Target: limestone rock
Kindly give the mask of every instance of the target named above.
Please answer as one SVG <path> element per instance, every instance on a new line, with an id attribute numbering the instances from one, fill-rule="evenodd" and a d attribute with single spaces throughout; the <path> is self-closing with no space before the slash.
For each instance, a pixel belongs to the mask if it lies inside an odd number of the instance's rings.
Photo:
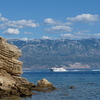
<path id="1" fill-rule="evenodd" d="M 39 80 L 37 86 L 42 87 L 52 87 L 53 86 L 52 83 L 51 83 L 47 80 L 45 79 L 41 79 L 43 80 Z"/>
<path id="2" fill-rule="evenodd" d="M 24 78 L 20 77 L 19 77 L 22 73 L 22 65 L 23 63 L 17 59 L 22 55 L 22 54 L 20 50 L 14 45 L 7 43 L 7 40 L 2 37 L 0 37 L 0 97 L 3 97 L 11 95 L 22 96 L 31 96 L 32 94 L 31 90 L 35 87 L 35 86 L 37 86 L 32 83 L 28 82 L 28 80 Z"/>
<path id="3" fill-rule="evenodd" d="M 35 86 L 33 90 L 40 92 L 51 92 L 55 90 L 56 89 L 58 89 L 54 87 L 51 82 L 50 82 L 46 79 L 41 79 L 43 80 L 39 80 L 36 87 Z"/>
<path id="4" fill-rule="evenodd" d="M 22 73 L 22 65 L 23 63 L 22 62 L 17 60 L 22 54 L 20 50 L 19 51 L 18 47 L 11 44 L 7 43 L 7 40 L 1 37 L 0 38 L 0 68 L 5 70 L 9 73 L 15 75 L 21 75 Z"/>
<path id="5" fill-rule="evenodd" d="M 3 86 L 10 86 L 16 83 L 12 77 L 8 72 L 7 74 L 7 71 L 3 69 L 0 69 L 0 82 L 2 85 Z"/>

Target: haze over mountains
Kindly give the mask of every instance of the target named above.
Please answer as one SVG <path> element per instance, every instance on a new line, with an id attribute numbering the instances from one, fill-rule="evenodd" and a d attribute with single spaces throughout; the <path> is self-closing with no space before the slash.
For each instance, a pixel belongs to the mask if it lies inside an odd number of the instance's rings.
<path id="1" fill-rule="evenodd" d="M 34 68 L 38 69 L 43 68 L 58 67 L 62 65 L 69 68 L 100 68 L 100 39 L 96 39 L 92 38 L 90 39 L 75 40 L 61 39 L 52 40 L 46 39 L 34 39 L 30 40 L 12 39 L 8 39 L 8 42 L 17 46 L 21 49 L 22 53 L 22 57 L 21 55 L 20 60 L 24 62 L 23 68 Z"/>

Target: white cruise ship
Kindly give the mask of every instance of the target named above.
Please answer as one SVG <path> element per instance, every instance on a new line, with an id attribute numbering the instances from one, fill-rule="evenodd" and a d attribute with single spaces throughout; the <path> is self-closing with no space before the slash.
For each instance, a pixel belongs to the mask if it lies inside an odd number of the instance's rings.
<path id="1" fill-rule="evenodd" d="M 56 72 L 64 72 L 68 71 L 64 68 L 60 67 L 61 68 L 49 68 L 51 71 Z"/>

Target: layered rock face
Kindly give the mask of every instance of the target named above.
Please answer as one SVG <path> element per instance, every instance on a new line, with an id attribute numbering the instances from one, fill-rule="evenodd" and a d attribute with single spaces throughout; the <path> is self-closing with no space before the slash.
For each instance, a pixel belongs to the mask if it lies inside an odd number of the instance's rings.
<path id="1" fill-rule="evenodd" d="M 5 39 L 1 37 L 0 38 L 0 69 L 4 69 L 5 70 L 9 73 L 13 75 L 21 75 L 22 73 L 22 65 L 23 63 L 22 62 L 17 60 L 21 55 L 21 51 L 15 46 L 7 43 L 6 39 Z"/>
<path id="2" fill-rule="evenodd" d="M 8 95 L 29 95 L 33 94 L 31 92 L 32 87 L 35 87 L 35 85 L 29 82 L 25 79 L 21 77 L 19 77 L 22 73 L 22 64 L 24 64 L 20 61 L 18 61 L 18 58 L 22 55 L 20 50 L 15 46 L 8 43 L 7 43 L 6 39 L 5 39 L 2 37 L 0 37 L 0 97 Z"/>

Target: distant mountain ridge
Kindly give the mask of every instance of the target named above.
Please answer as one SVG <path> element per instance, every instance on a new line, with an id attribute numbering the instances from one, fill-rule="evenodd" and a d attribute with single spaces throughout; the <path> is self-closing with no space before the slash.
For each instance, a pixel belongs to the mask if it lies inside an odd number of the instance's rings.
<path id="1" fill-rule="evenodd" d="M 23 68 L 40 68 L 57 67 L 63 65 L 69 68 L 77 68 L 75 67 L 82 68 L 88 68 L 90 67 L 95 68 L 99 68 L 100 66 L 100 39 L 96 39 L 92 38 L 90 39 L 75 40 L 63 39 L 50 40 L 48 39 L 34 39 L 30 40 L 12 39 L 8 39 L 8 42 L 17 46 L 22 50 L 22 57 L 21 55 L 20 60 L 24 62 Z"/>

